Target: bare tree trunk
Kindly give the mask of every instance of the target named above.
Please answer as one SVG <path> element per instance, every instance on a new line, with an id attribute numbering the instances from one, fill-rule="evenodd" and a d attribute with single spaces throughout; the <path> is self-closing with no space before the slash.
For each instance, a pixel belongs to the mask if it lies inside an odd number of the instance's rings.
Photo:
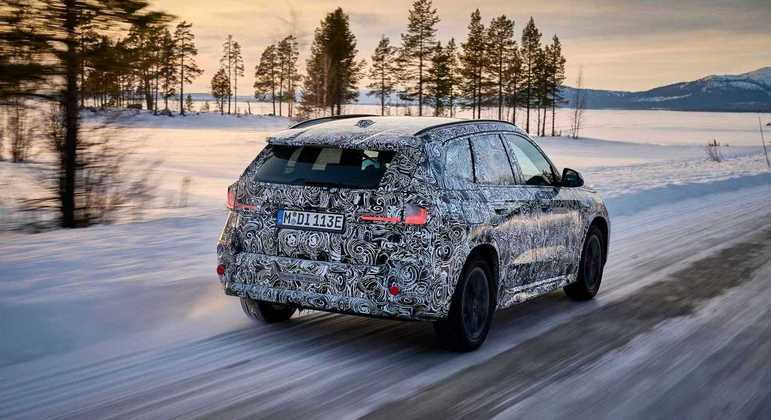
<path id="1" fill-rule="evenodd" d="M 292 74 L 291 69 L 289 73 L 288 88 L 288 92 L 289 94 L 287 108 L 288 106 L 287 113 L 288 118 L 292 118 L 293 111 L 294 93 L 294 86 L 292 80 Z"/>
<path id="2" fill-rule="evenodd" d="M 579 70 L 579 74 L 577 79 L 573 119 L 571 127 L 571 137 L 576 140 L 580 135 L 580 131 L 582 123 L 584 106 L 585 106 L 585 99 L 583 95 L 582 88 L 582 70 Z"/>
<path id="3" fill-rule="evenodd" d="M 381 96 L 381 116 L 384 116 L 385 100 L 385 70 L 381 68 Z"/>
<path id="4" fill-rule="evenodd" d="M 184 105 L 184 57 L 183 55 L 180 59 L 180 94 L 179 98 L 180 104 L 180 115 L 185 116 Z"/>
<path id="5" fill-rule="evenodd" d="M 481 119 L 482 97 L 482 67 L 480 66 L 478 70 L 477 81 L 478 79 L 477 86 L 477 98 L 478 102 L 477 113 L 477 119 Z"/>
<path id="6" fill-rule="evenodd" d="M 552 104 L 552 117 L 551 136 L 553 137 L 556 135 L 555 128 L 556 104 L 556 88 L 552 95 L 553 99 Z"/>
<path id="7" fill-rule="evenodd" d="M 526 93 L 527 91 L 526 98 L 526 126 L 525 130 L 528 134 L 529 132 L 530 118 L 530 114 L 531 92 L 531 87 L 529 79 L 528 82 Z"/>
<path id="8" fill-rule="evenodd" d="M 535 109 L 536 113 L 536 135 L 540 136 L 541 120 L 541 108 L 539 104 L 539 107 Z"/>
<path id="9" fill-rule="evenodd" d="M 61 156 L 60 195 L 62 218 L 62 226 L 69 228 L 77 227 L 75 214 L 76 208 L 75 195 L 76 181 L 77 149 L 79 124 L 77 79 L 78 73 L 78 63 L 76 31 L 77 18 L 76 5 L 76 0 L 65 0 L 65 28 L 67 33 L 65 58 L 66 76 L 66 89 L 64 93 L 65 125 L 65 135 L 63 148 Z"/>
<path id="10" fill-rule="evenodd" d="M 418 101 L 419 99 L 418 108 L 418 116 L 423 116 L 422 110 L 423 106 L 423 71 L 422 73 L 423 67 L 423 45 L 422 34 L 421 36 L 420 45 L 419 68 L 418 94 Z"/>
<path id="11" fill-rule="evenodd" d="M 155 99 L 154 100 L 154 104 L 153 111 L 154 115 L 157 115 L 158 108 L 159 94 L 159 77 L 157 73 L 156 74 L 155 80 L 154 95 Z"/>
<path id="12" fill-rule="evenodd" d="M 512 124 L 516 124 L 516 118 L 518 102 L 518 91 L 517 80 L 515 79 L 513 83 L 512 90 Z"/>
<path id="13" fill-rule="evenodd" d="M 271 97 L 273 113 L 274 117 L 276 114 L 276 99 L 275 82 L 272 82 L 271 85 Z"/>
<path id="14" fill-rule="evenodd" d="M 282 117 L 282 113 L 283 93 L 283 80 L 279 79 L 279 93 L 278 97 L 279 99 L 279 111 L 278 115 Z"/>
<path id="15" fill-rule="evenodd" d="M 503 89 L 502 85 L 503 61 L 503 53 L 499 51 L 498 75 L 498 120 L 503 120 Z"/>

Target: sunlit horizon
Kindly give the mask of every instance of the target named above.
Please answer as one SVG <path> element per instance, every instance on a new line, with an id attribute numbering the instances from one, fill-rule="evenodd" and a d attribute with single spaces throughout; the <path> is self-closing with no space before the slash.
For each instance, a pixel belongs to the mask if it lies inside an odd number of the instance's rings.
<path id="1" fill-rule="evenodd" d="M 638 91 L 676 82 L 692 80 L 715 74 L 739 74 L 771 65 L 771 10 L 763 1 L 713 2 L 690 0 L 680 2 L 672 9 L 669 2 L 557 0 L 548 3 L 526 0 L 515 5 L 502 1 L 458 2 L 435 0 L 434 4 L 440 16 L 437 38 L 444 42 L 454 37 L 459 44 L 465 39 L 470 14 L 478 7 L 486 24 L 494 17 L 503 14 L 514 18 L 517 40 L 527 19 L 532 16 L 547 41 L 555 34 L 560 37 L 567 60 L 567 85 L 574 85 L 579 70 L 583 70 L 584 86 L 595 89 Z M 340 6 L 350 17 L 352 30 L 357 38 L 359 59 L 369 60 L 380 36 L 389 36 L 393 44 L 400 44 L 400 34 L 405 31 L 410 0 L 391 1 L 387 3 L 371 1 L 290 1 L 278 2 L 229 0 L 217 2 L 215 9 L 209 4 L 177 0 L 158 0 L 152 6 L 192 23 L 199 51 L 198 62 L 205 71 L 191 86 L 191 92 L 208 92 L 210 79 L 218 67 L 224 41 L 229 33 L 242 45 L 246 67 L 246 76 L 239 84 L 239 90 L 247 94 L 251 90 L 254 68 L 260 53 L 268 45 L 293 32 L 299 39 L 301 51 L 300 62 L 302 72 L 314 29 L 326 13 Z"/>

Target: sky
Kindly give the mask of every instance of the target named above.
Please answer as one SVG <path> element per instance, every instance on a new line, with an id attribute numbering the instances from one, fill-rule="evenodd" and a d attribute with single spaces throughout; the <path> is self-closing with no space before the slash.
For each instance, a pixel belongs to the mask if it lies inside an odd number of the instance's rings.
<path id="1" fill-rule="evenodd" d="M 579 72 L 583 73 L 584 87 L 617 90 L 644 90 L 665 84 L 696 79 L 713 74 L 738 74 L 771 65 L 771 0 L 495 0 L 461 1 L 433 0 L 441 20 L 438 26 L 438 39 L 444 42 L 453 36 L 459 44 L 465 39 L 470 14 L 478 7 L 485 23 L 502 14 L 514 19 L 517 37 L 531 15 L 547 41 L 556 33 L 560 38 L 567 61 L 567 84 L 574 85 Z M 268 45 L 291 33 L 297 34 L 301 44 L 301 63 L 306 59 L 314 30 L 326 13 L 340 7 L 351 16 L 351 28 L 357 39 L 360 58 L 369 60 L 381 36 L 386 35 L 397 45 L 406 27 L 408 13 L 412 0 L 361 0 L 355 1 L 305 0 L 218 0 L 214 1 L 156 0 L 154 7 L 191 22 L 199 51 L 198 62 L 205 72 L 192 86 L 192 92 L 208 92 L 211 77 L 218 67 L 224 41 L 229 33 L 241 44 L 246 68 L 244 80 L 239 82 L 239 93 L 250 94 L 254 69 L 262 50 Z"/>

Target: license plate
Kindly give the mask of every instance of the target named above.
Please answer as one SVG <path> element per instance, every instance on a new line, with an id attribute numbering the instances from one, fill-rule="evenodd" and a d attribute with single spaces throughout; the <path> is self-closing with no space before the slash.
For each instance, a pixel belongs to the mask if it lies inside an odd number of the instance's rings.
<path id="1" fill-rule="evenodd" d="M 288 227 L 306 229 L 339 232 L 343 232 L 344 216 L 340 214 L 335 214 L 299 211 L 279 209 L 277 213 L 277 225 L 283 227 Z"/>

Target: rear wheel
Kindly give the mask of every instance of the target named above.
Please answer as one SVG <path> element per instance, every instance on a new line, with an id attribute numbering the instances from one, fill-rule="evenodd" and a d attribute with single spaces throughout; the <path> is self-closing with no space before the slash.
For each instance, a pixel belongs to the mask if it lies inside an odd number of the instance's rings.
<path id="1" fill-rule="evenodd" d="M 565 293 L 571 298 L 579 301 L 592 299 L 597 293 L 601 283 L 605 259 L 603 255 L 604 249 L 602 235 L 599 228 L 591 227 L 584 244 L 580 262 L 577 281 L 569 285 L 564 288 Z"/>
<path id="2" fill-rule="evenodd" d="M 494 291 L 491 280 L 491 271 L 485 261 L 480 258 L 474 258 L 468 262 L 456 287 L 448 318 L 434 323 L 435 330 L 440 341 L 452 350 L 465 352 L 477 349 L 485 340 L 491 324 L 495 306 Z"/>
<path id="3" fill-rule="evenodd" d="M 268 323 L 273 323 L 285 321 L 291 318 L 297 308 L 292 306 L 254 300 L 249 298 L 241 297 L 240 299 L 242 308 L 245 314 L 252 319 Z"/>

